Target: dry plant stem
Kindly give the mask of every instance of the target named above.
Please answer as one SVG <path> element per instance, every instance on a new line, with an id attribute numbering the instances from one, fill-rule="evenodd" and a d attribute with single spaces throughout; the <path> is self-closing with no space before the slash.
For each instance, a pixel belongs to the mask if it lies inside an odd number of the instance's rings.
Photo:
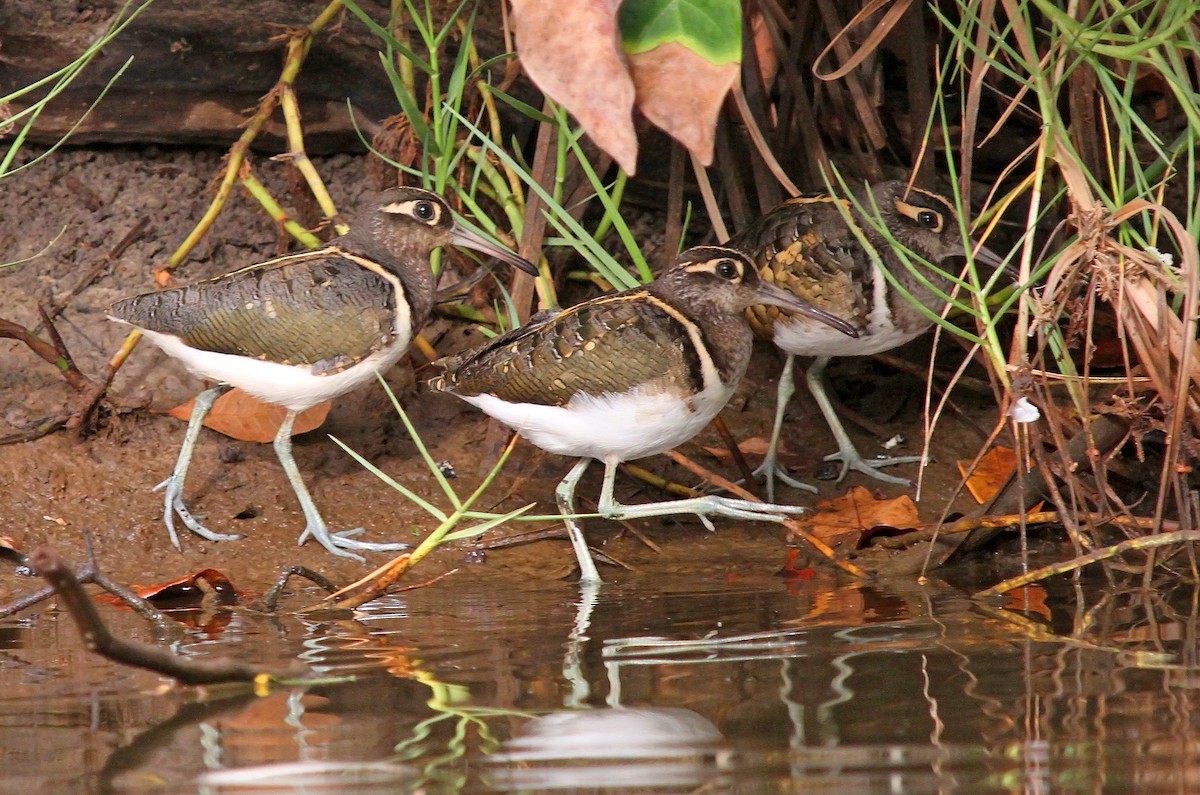
<path id="1" fill-rule="evenodd" d="M 332 0 L 315 20 L 303 28 L 291 30 L 285 35 L 288 40 L 283 70 L 276 85 L 260 102 L 254 114 L 246 123 L 244 132 L 230 149 L 216 195 L 201 220 L 168 260 L 166 265 L 156 269 L 154 276 L 157 284 L 164 286 L 170 282 L 173 272 L 209 230 L 222 210 L 239 178 L 249 147 L 270 119 L 279 103 L 284 87 L 291 87 L 307 55 L 315 36 L 330 23 L 343 8 L 342 0 Z M 104 387 L 94 400 L 98 402 L 112 378 L 141 338 L 141 334 L 135 330 L 128 335 L 121 349 L 110 364 L 110 371 L 104 382 Z"/>
<path id="2" fill-rule="evenodd" d="M 633 477 L 659 489 L 683 498 L 693 498 L 701 496 L 700 492 L 669 480 L 654 473 L 640 466 L 626 462 L 620 465 L 620 469 Z"/>
<path id="3" fill-rule="evenodd" d="M 165 647 L 123 639 L 112 635 L 72 569 L 49 547 L 39 547 L 30 553 L 28 560 L 56 591 L 64 606 L 73 618 L 88 649 L 116 662 L 143 668 L 170 676 L 185 684 L 200 685 L 234 681 L 253 682 L 266 672 L 229 658 L 201 659 L 182 657 Z"/>
<path id="4" fill-rule="evenodd" d="M 1068 444 L 1063 459 L 1079 464 L 1104 456 L 1124 440 L 1129 428 L 1116 418 L 1109 415 L 1102 415 L 1091 422 L 1086 428 L 1075 435 Z M 1016 514 L 1029 505 L 1042 499 L 1045 494 L 1044 474 L 1036 470 L 1025 475 L 1019 485 L 1012 481 L 990 505 L 980 509 L 979 513 Z M 964 552 L 977 549 L 994 537 L 996 530 L 982 527 L 979 531 L 968 534 L 959 544 Z M 945 556 L 935 559 L 931 567 L 935 567 L 946 559 L 954 549 L 950 549 Z M 1025 504 L 1021 506 L 1022 496 Z"/>
<path id="5" fill-rule="evenodd" d="M 338 234 L 345 234 L 349 228 L 345 223 L 340 221 L 337 209 L 324 183 L 312 162 L 308 157 L 304 148 L 303 135 L 299 106 L 296 97 L 293 80 L 281 80 L 279 100 L 284 114 L 289 152 L 273 159 L 280 160 L 289 160 L 303 176 L 325 216 L 333 222 Z"/>
<path id="6" fill-rule="evenodd" d="M 1086 565 L 1119 556 L 1135 551 L 1150 551 L 1163 546 L 1184 543 L 1192 543 L 1200 541 L 1200 530 L 1182 530 L 1127 540 L 1060 563 L 1052 564 L 1004 581 L 973 595 L 976 599 L 999 595 L 1011 590 L 1049 577 L 1074 571 Z"/>
<path id="7" fill-rule="evenodd" d="M 78 390 L 86 389 L 92 383 L 76 369 L 68 355 L 55 344 L 45 342 L 24 327 L 11 321 L 0 319 L 0 338 L 11 338 L 23 343 L 34 353 L 47 362 L 55 366 L 71 386 Z M 49 319 L 44 309 L 39 308 L 43 318 L 43 323 L 48 323 Z M 56 332 L 52 332 L 52 341 L 62 342 Z"/>
<path id="8" fill-rule="evenodd" d="M 861 579 L 870 579 L 870 575 L 854 564 L 838 558 L 832 548 L 806 530 L 795 519 L 785 519 L 782 523 L 790 532 L 802 538 L 811 546 L 838 567 L 850 574 Z M 745 489 L 717 475 L 675 450 L 670 450 L 663 453 L 673 460 L 717 487 L 733 494 L 740 499 L 757 502 L 763 502 Z"/>
<path id="9" fill-rule="evenodd" d="M 707 169 L 694 154 L 690 154 L 692 168 L 702 195 L 709 221 L 713 228 L 718 242 L 723 243 L 727 241 L 730 236 L 721 215 L 720 208 L 708 177 Z"/>
<path id="10" fill-rule="evenodd" d="M 427 587 L 458 572 L 457 568 L 431 578 L 423 582 L 399 588 L 392 587 L 400 578 L 410 570 L 414 562 L 410 554 L 405 553 L 390 561 L 354 583 L 325 597 L 322 601 L 304 608 L 299 612 L 307 612 L 332 608 L 353 609 L 384 595 Z"/>
<path id="11" fill-rule="evenodd" d="M 297 565 L 285 567 L 281 571 L 276 582 L 265 595 L 262 601 L 263 612 L 274 613 L 288 581 L 294 576 L 303 577 L 329 593 L 337 591 L 338 587 L 326 577 L 306 567 Z"/>
<path id="12" fill-rule="evenodd" d="M 712 425 L 717 431 L 728 450 L 748 491 L 752 491 L 756 482 L 751 469 L 742 452 L 736 439 L 719 413 L 712 421 Z"/>
<path id="13" fill-rule="evenodd" d="M 547 221 L 543 203 L 539 195 L 532 190 L 528 192 L 522 224 L 522 232 L 518 253 L 529 261 L 541 263 L 542 277 L 547 284 L 552 282 L 548 267 L 540 254 Z M 553 191 L 554 173 L 554 160 L 551 156 L 557 133 L 550 122 L 544 121 L 539 124 L 531 173 L 532 179 L 548 193 Z M 509 290 L 521 324 L 530 318 L 536 281 L 527 274 L 514 273 Z M 547 101 L 542 110 L 549 110 Z"/>
<path id="14" fill-rule="evenodd" d="M 898 536 L 878 538 L 873 543 L 877 546 L 886 548 L 903 549 L 914 543 L 930 540 L 935 537 L 966 533 L 982 528 L 1004 529 L 1021 526 L 1022 522 L 1026 525 L 1051 524 L 1061 524 L 1065 515 L 1057 511 L 1041 511 L 1023 514 L 992 515 L 965 517 L 947 525 L 936 526 Z M 1106 515 L 1094 512 L 1069 514 L 1077 519 L 1090 521 L 1098 525 L 1108 524 L 1124 528 L 1151 531 L 1162 529 L 1173 531 L 1178 530 L 1178 523 L 1169 521 L 1157 525 L 1153 517 L 1137 517 Z"/>
<path id="15" fill-rule="evenodd" d="M 792 197 L 799 195 L 800 191 L 787 175 L 770 148 L 750 109 L 740 83 L 734 83 L 731 91 L 739 116 L 744 124 L 757 152 L 771 173 Z"/>
<path id="16" fill-rule="evenodd" d="M 48 313 L 51 318 L 55 318 L 69 305 L 70 301 L 80 294 L 89 287 L 116 262 L 128 247 L 144 234 L 149 224 L 149 217 L 142 217 L 109 251 L 102 260 L 83 276 L 67 294 L 56 303 L 51 306 Z"/>
<path id="17" fill-rule="evenodd" d="M 244 132 L 230 149 L 217 193 L 205 214 L 183 243 L 170 257 L 166 266 L 156 271 L 155 278 L 162 285 L 169 280 L 172 273 L 209 230 L 231 194 L 250 146 L 268 122 L 279 104 L 285 88 L 293 84 L 307 55 L 315 36 L 333 20 L 343 7 L 341 0 L 334 0 L 306 27 L 292 30 L 285 34 L 287 44 L 283 70 L 275 87 L 263 98 L 252 117 L 247 121 Z"/>

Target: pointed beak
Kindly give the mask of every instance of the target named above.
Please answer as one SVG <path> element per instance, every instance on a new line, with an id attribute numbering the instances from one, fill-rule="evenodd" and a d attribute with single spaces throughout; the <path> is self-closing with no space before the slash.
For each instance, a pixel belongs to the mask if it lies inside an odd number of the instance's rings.
<path id="1" fill-rule="evenodd" d="M 975 251 L 974 256 L 975 261 L 986 268 L 990 268 L 991 272 L 1002 269 L 1004 273 L 1011 281 L 1016 282 L 1019 277 L 1019 266 L 1014 263 L 1005 264 L 1001 257 L 986 246 L 979 245 Z"/>
<path id="2" fill-rule="evenodd" d="M 757 303 L 776 306 L 826 324 L 852 338 L 859 338 L 859 332 L 846 321 L 831 314 L 815 307 L 790 293 L 770 284 L 763 282 L 758 285 L 757 292 Z"/>
<path id="3" fill-rule="evenodd" d="M 504 261 L 525 272 L 536 277 L 539 273 L 537 267 L 528 261 L 495 242 L 456 223 L 451 231 L 451 242 L 456 245 L 472 249 Z"/>

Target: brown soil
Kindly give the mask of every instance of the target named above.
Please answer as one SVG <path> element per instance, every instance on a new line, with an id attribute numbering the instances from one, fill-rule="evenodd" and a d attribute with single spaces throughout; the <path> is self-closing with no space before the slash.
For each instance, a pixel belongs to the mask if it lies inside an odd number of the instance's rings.
<path id="1" fill-rule="evenodd" d="M 119 405 L 144 399 L 148 409 L 104 412 L 98 428 L 83 436 L 63 430 L 32 442 L 0 446 L 0 531 L 23 549 L 50 542 L 76 558 L 82 557 L 82 529 L 93 531 L 99 563 L 119 581 L 153 582 L 204 566 L 222 569 L 241 587 L 261 590 L 284 564 L 305 564 L 345 582 L 389 557 L 372 553 L 367 564 L 335 558 L 313 543 L 295 546 L 304 521 L 270 445 L 235 442 L 208 430 L 200 437 L 187 486 L 188 503 L 215 531 L 244 533 L 243 540 L 210 544 L 182 529 L 183 555 L 171 548 L 162 519 L 162 499 L 150 490 L 172 470 L 184 424 L 161 412 L 192 397 L 202 385 L 151 345 L 142 344 L 119 373 L 110 392 Z M 153 149 L 68 150 L 0 182 L 0 260 L 28 258 L 54 241 L 46 255 L 0 272 L 0 317 L 34 328 L 39 304 L 67 304 L 56 324 L 79 368 L 91 378 L 100 373 L 126 334 L 103 315 L 113 300 L 153 288 L 152 269 L 173 251 L 206 209 L 221 152 Z M 437 524 L 342 452 L 327 436 L 335 435 L 387 473 L 424 496 L 441 496 L 381 388 L 367 387 L 339 399 L 322 429 L 297 439 L 295 455 L 318 505 L 333 528 L 365 527 L 369 540 L 414 540 Z M 639 523 L 662 551 L 654 552 L 615 523 L 591 521 L 589 539 L 639 570 L 773 573 L 785 559 L 783 533 L 772 525 L 738 528 L 723 520 L 714 535 L 686 516 L 678 521 Z M 471 489 L 494 459 L 496 434 L 483 416 L 451 397 L 430 394 L 421 384 L 430 373 L 423 361 L 402 363 L 387 375 L 435 457 L 453 464 L 462 493 Z M 52 367 L 17 342 L 0 338 L 0 437 L 24 431 L 80 399 Z M 829 369 L 848 403 L 908 438 L 899 455 L 919 450 L 923 383 L 862 360 L 846 360 Z M 280 233 L 247 197 L 238 196 L 177 276 L 190 281 L 235 269 L 276 253 Z M 510 509 L 532 501 L 552 513 L 554 487 L 569 463 L 521 443 L 514 460 L 483 503 L 488 510 Z M 987 407 L 967 407 L 972 420 L 949 416 L 934 439 L 935 464 L 927 470 L 923 513 L 935 517 L 958 481 L 954 460 L 976 454 Z M 756 354 L 750 374 L 724 416 L 739 438 L 769 433 L 780 357 L 767 345 Z M 574 567 L 569 547 L 561 540 L 492 549 L 483 565 L 467 566 L 460 576 L 563 577 Z M 799 393 L 792 405 L 787 435 L 799 476 L 806 479 L 833 442 L 811 400 Z M 366 186 L 362 159 L 340 155 L 317 163 L 339 206 L 352 209 Z M 465 325 L 439 319 L 429 335 L 446 354 L 473 338 Z M 437 552 L 418 570 L 417 579 L 463 564 L 465 551 L 478 543 Z M 71 295 L 143 217 L 150 226 L 115 262 Z M 822 498 L 836 496 L 857 482 L 889 495 L 905 491 L 851 476 L 841 484 L 818 482 Z M 624 478 L 619 489 L 623 500 L 666 500 L 664 494 Z M 258 165 L 276 195 L 285 195 L 283 167 L 265 162 Z M 692 477 L 659 457 L 641 463 L 690 484 Z M 599 465 L 578 489 L 584 504 L 598 492 Z M 29 584 L 4 577 L 0 597 L 28 590 Z M 529 524 L 495 530 L 485 540 L 532 530 Z M 875 443 L 866 433 L 855 435 L 862 451 L 874 451 Z M 785 489 L 784 497 L 807 505 L 814 497 Z M 693 443 L 687 451 L 722 469 Z M 879 416 L 879 411 L 904 402 L 896 416 Z M 720 445 L 711 429 L 698 442 Z"/>

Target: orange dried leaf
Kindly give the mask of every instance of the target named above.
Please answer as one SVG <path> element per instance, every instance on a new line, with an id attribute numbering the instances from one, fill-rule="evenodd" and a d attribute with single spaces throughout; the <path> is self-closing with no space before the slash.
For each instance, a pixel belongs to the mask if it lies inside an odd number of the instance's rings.
<path id="1" fill-rule="evenodd" d="M 570 111 L 597 145 L 614 158 L 627 173 L 632 175 L 636 168 L 638 144 L 632 118 L 635 90 L 626 65 L 616 18 L 619 0 L 512 0 L 517 51 L 528 76 L 543 92 Z"/>
<path id="2" fill-rule="evenodd" d="M 263 442 L 272 442 L 287 414 L 287 410 L 279 406 L 262 402 L 242 390 L 234 388 L 219 398 L 213 405 L 204 422 L 205 426 L 232 438 L 244 441 Z M 331 406 L 331 401 L 326 401 L 299 414 L 294 422 L 293 435 L 298 435 L 316 429 L 325 421 Z M 184 421 L 191 419 L 195 398 L 168 411 L 170 415 Z"/>
<path id="3" fill-rule="evenodd" d="M 1010 448 L 997 445 L 987 452 L 980 460 L 979 464 L 967 479 L 966 485 L 976 502 L 982 504 L 992 499 L 1005 484 L 1015 471 L 1017 463 L 1016 453 Z M 968 460 L 959 460 L 957 463 L 961 474 L 966 476 L 972 462 Z"/>
<path id="4" fill-rule="evenodd" d="M 738 449 L 748 462 L 757 464 L 764 458 L 769 448 L 769 440 L 764 437 L 750 437 L 738 442 Z M 718 446 L 706 446 L 702 448 L 713 457 L 725 464 L 733 464 L 733 457 L 728 447 L 722 445 Z M 799 457 L 789 449 L 781 442 L 777 449 L 777 457 L 780 463 L 786 466 L 798 462 Z"/>
<path id="5" fill-rule="evenodd" d="M 207 594 L 213 593 L 221 603 L 235 603 L 239 594 L 227 576 L 218 570 L 207 568 L 171 581 L 151 586 L 131 586 L 139 596 L 160 607 L 199 607 Z M 124 605 L 121 599 L 111 594 L 99 594 L 94 598 L 99 602 L 118 605 Z"/>
<path id="6" fill-rule="evenodd" d="M 836 537 L 851 535 L 860 536 L 866 531 L 881 525 L 899 528 L 914 528 L 919 522 L 918 512 L 914 503 L 907 495 L 889 499 L 878 499 L 866 488 L 855 486 L 842 497 L 817 502 L 815 514 L 797 520 L 814 536 L 827 541 Z"/>
<path id="7" fill-rule="evenodd" d="M 1005 609 L 1043 616 L 1048 622 L 1052 620 L 1051 612 L 1046 603 L 1047 594 L 1043 586 L 1035 584 L 1016 588 L 1005 592 L 1005 602 L 1003 606 Z"/>
<path id="8" fill-rule="evenodd" d="M 646 52 L 633 54 L 628 57 L 630 71 L 636 91 L 637 105 L 647 119 L 679 141 L 706 166 L 711 164 L 717 119 L 724 99 L 740 73 L 740 63 L 714 64 L 692 50 L 676 42 L 666 42 Z"/>

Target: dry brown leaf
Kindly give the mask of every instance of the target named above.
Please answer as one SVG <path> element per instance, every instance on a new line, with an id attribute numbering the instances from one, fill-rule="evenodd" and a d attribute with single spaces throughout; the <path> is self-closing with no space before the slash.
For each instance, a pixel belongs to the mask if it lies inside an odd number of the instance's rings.
<path id="1" fill-rule="evenodd" d="M 1047 593 L 1043 586 L 1036 584 L 1015 588 L 1005 593 L 1004 609 L 1034 614 L 1044 617 L 1048 621 L 1052 621 L 1052 615 L 1050 609 L 1046 604 Z"/>
<path id="2" fill-rule="evenodd" d="M 1010 448 L 996 445 L 984 455 L 973 473 L 966 479 L 966 486 L 977 503 L 982 504 L 992 499 L 1006 483 L 1016 469 L 1017 459 L 1015 452 Z M 959 460 L 957 464 L 961 474 L 967 476 L 972 460 Z"/>
<path id="3" fill-rule="evenodd" d="M 881 525 L 905 529 L 915 527 L 919 521 L 917 509 L 912 500 L 906 495 L 890 499 L 878 499 L 868 489 L 857 486 L 851 489 L 842 497 L 817 502 L 815 514 L 797 520 L 813 535 L 832 544 L 831 539 L 856 541 L 867 530 Z M 854 539 L 839 538 L 853 534 Z"/>
<path id="4" fill-rule="evenodd" d="M 682 143 L 706 166 L 712 162 L 717 117 L 724 99 L 740 73 L 740 64 L 736 62 L 716 65 L 684 46 L 674 42 L 666 42 L 646 52 L 630 55 L 628 61 L 636 91 L 637 105 L 650 121 Z"/>
<path id="5" fill-rule="evenodd" d="M 288 411 L 279 406 L 262 402 L 240 389 L 235 388 L 218 398 L 205 418 L 204 425 L 229 437 L 243 441 L 264 442 L 273 441 Z M 326 401 L 299 414 L 294 422 L 293 435 L 298 435 L 316 429 L 326 420 L 332 401 Z M 188 421 L 191 417 L 195 400 L 194 398 L 166 412 L 177 419 Z"/>
<path id="6" fill-rule="evenodd" d="M 769 440 L 764 437 L 748 437 L 738 443 L 738 448 L 747 462 L 754 464 L 761 463 L 769 449 Z M 777 459 L 781 465 L 788 466 L 801 462 L 801 457 L 789 449 L 781 442 L 777 449 Z M 703 449 L 713 457 L 727 465 L 733 463 L 733 457 L 727 446 L 704 446 Z"/>
<path id="7" fill-rule="evenodd" d="M 547 95 L 570 111 L 597 145 L 615 159 L 626 173 L 632 175 L 636 169 L 638 144 L 632 118 L 635 93 L 622 50 L 616 16 L 620 0 L 512 0 L 517 49 L 522 63 L 531 80 Z"/>

